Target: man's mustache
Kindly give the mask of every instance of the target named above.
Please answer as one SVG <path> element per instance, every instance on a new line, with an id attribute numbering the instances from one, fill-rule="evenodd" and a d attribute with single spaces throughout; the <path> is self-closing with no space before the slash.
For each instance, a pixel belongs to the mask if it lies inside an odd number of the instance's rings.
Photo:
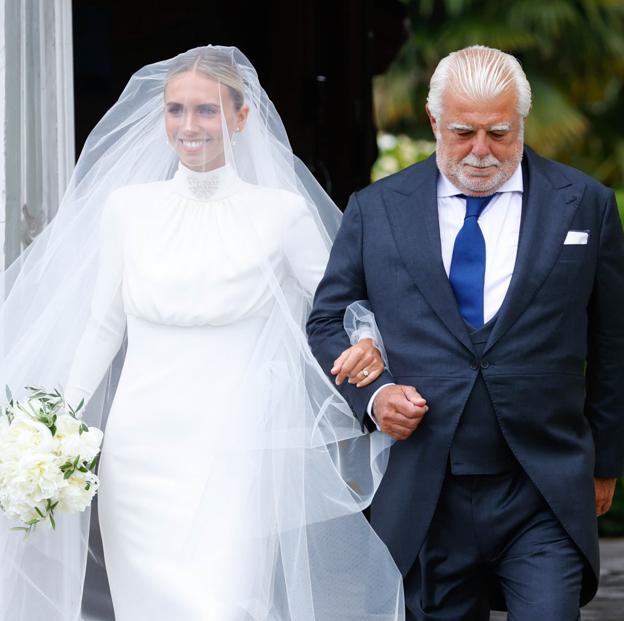
<path id="1" fill-rule="evenodd" d="M 479 168 L 484 168 L 492 166 L 500 167 L 501 163 L 498 159 L 491 155 L 489 155 L 483 158 L 479 158 L 473 154 L 468 155 L 468 156 L 461 160 L 461 164 L 468 165 Z"/>

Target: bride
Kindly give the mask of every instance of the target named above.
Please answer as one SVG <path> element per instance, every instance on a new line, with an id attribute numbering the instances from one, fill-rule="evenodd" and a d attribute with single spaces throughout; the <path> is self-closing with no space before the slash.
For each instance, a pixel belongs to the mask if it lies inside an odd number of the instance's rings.
<path id="1" fill-rule="evenodd" d="M 6 300 L 2 308 L 2 379 L 17 396 L 25 384 L 63 385 L 68 404 L 87 403 L 85 418 L 93 425 L 108 417 L 100 467 L 99 515 L 107 573 L 117 620 L 277 621 L 402 620 L 401 578 L 388 553 L 359 512 L 370 502 L 383 471 L 390 440 L 381 433 L 366 435 L 308 352 L 303 326 L 339 220 L 338 211 L 302 164 L 293 155 L 280 120 L 247 59 L 237 49 L 208 46 L 141 69 L 89 137 L 56 220 L 5 277 Z M 56 531 L 40 529 L 24 541 L 1 518 L 0 541 L 3 563 L 0 585 L 0 619 L 8 621 L 78 620 L 87 549 L 88 516 L 62 515 Z M 364 385 L 379 377 L 384 365 L 368 339 L 342 356 L 350 358 L 350 381 Z M 119 378 L 112 362 L 126 352 Z"/>

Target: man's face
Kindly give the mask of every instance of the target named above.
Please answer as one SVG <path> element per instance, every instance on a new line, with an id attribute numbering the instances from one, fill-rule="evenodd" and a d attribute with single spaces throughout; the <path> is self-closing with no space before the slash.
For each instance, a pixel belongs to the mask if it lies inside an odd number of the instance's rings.
<path id="1" fill-rule="evenodd" d="M 437 122 L 427 110 L 437 142 L 436 151 L 438 167 L 454 185 L 468 195 L 479 196 L 492 194 L 510 178 L 521 161 L 523 145 L 523 120 L 517 109 L 517 96 L 514 90 L 507 91 L 489 100 L 476 102 L 454 91 L 451 83 L 443 95 L 442 112 Z"/>

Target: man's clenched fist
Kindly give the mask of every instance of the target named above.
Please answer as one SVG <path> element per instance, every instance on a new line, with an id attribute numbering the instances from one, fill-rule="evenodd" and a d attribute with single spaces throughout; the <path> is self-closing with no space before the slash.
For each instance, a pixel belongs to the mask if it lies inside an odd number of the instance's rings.
<path id="1" fill-rule="evenodd" d="M 383 432 L 398 440 L 405 440 L 415 431 L 428 409 L 427 403 L 414 387 L 402 385 L 390 385 L 383 388 L 376 396 L 373 405 L 373 414 L 377 423 Z"/>

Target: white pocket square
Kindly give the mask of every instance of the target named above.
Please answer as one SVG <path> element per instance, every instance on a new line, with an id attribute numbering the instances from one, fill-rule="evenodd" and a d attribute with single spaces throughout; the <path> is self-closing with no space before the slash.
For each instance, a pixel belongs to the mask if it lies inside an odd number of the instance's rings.
<path id="1" fill-rule="evenodd" d="M 570 230 L 567 235 L 564 241 L 564 245 L 585 245 L 588 243 L 589 231 L 576 231 Z"/>

